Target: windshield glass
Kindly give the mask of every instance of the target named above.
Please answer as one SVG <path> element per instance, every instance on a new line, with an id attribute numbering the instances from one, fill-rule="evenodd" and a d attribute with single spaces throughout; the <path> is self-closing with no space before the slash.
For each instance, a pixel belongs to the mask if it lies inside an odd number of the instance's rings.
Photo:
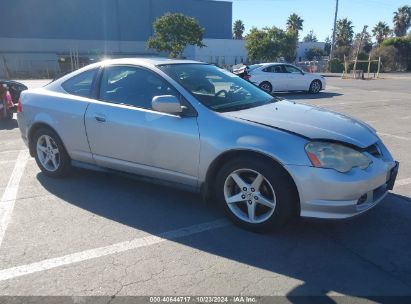
<path id="1" fill-rule="evenodd" d="M 182 64 L 160 65 L 159 68 L 176 81 L 193 95 L 203 104 L 212 110 L 220 112 L 233 111 L 260 106 L 275 101 L 273 97 L 254 85 L 227 71 L 212 65 L 195 64 Z"/>

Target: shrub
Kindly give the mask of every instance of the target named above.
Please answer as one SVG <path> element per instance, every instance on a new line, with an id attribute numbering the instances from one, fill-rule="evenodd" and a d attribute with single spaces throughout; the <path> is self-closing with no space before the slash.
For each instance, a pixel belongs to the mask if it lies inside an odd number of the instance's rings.
<path id="1" fill-rule="evenodd" d="M 382 71 L 388 72 L 393 71 L 397 71 L 403 69 L 400 62 L 399 57 L 399 53 L 398 49 L 393 46 L 388 46 L 386 47 L 380 48 L 373 50 L 371 54 L 373 59 L 378 59 L 378 57 L 381 57 L 382 67 Z"/>
<path id="2" fill-rule="evenodd" d="M 344 70 L 344 66 L 338 58 L 335 58 L 329 61 L 329 63 L 328 70 L 333 73 L 342 73 Z"/>
<path id="3" fill-rule="evenodd" d="M 384 65 L 389 69 L 393 71 L 396 70 L 402 71 L 407 70 L 411 70 L 411 33 L 404 37 L 395 37 L 386 39 L 382 42 L 379 51 L 378 49 L 379 54 L 382 58 L 385 57 L 383 61 Z"/>

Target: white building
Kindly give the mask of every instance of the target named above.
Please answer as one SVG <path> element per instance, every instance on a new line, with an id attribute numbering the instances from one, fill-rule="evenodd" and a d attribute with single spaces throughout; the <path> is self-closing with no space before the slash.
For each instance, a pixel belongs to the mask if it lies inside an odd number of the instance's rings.
<path id="1" fill-rule="evenodd" d="M 306 59 L 306 55 L 305 55 L 308 50 L 314 48 L 319 48 L 323 50 L 324 50 L 325 46 L 325 42 L 299 42 L 299 44 L 297 50 L 296 61 L 301 62 L 299 61 L 303 61 Z"/>
<path id="2" fill-rule="evenodd" d="M 192 59 L 204 62 L 213 63 L 219 66 L 230 66 L 241 63 L 247 63 L 247 52 L 245 48 L 245 44 L 244 40 L 224 39 L 204 39 L 203 43 L 207 46 L 202 48 L 192 46 L 187 48 L 184 54 L 188 59 Z"/>

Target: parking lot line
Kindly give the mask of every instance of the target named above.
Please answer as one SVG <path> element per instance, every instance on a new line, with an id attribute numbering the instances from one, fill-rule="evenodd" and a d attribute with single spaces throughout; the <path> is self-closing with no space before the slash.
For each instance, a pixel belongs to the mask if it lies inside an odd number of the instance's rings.
<path id="1" fill-rule="evenodd" d="M 411 138 L 409 137 L 400 136 L 392 134 L 386 133 L 384 133 L 378 132 L 379 135 L 390 137 L 403 140 L 411 140 Z"/>
<path id="2" fill-rule="evenodd" d="M 0 201 L 0 246 L 1 246 L 5 232 L 10 221 L 14 207 L 15 202 L 20 181 L 29 157 L 29 153 L 28 150 L 23 150 L 19 152 L 14 168 L 4 192 Z"/>
<path id="3" fill-rule="evenodd" d="M 6 280 L 26 275 L 80 262 L 105 256 L 123 252 L 130 250 L 149 246 L 167 241 L 189 236 L 195 234 L 228 226 L 231 224 L 227 219 L 219 219 L 214 221 L 195 225 L 174 230 L 159 234 L 159 236 L 152 235 L 110 245 L 83 251 L 55 258 L 47 259 L 42 261 L 10 268 L 6 269 L 0 270 L 0 281 Z"/>
<path id="4" fill-rule="evenodd" d="M 12 163 L 16 161 L 14 160 L 3 160 L 5 161 L 0 161 L 0 165 L 1 165 Z"/>
<path id="5" fill-rule="evenodd" d="M 406 179 L 401 179 L 396 181 L 395 186 L 402 186 L 406 185 L 411 184 L 411 178 L 404 178 Z"/>

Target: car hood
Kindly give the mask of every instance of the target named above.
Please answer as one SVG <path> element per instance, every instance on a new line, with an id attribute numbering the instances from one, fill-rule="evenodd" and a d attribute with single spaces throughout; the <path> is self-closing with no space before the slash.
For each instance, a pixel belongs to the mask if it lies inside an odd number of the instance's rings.
<path id="1" fill-rule="evenodd" d="M 364 123 L 350 117 L 318 107 L 292 102 L 286 100 L 282 100 L 271 104 L 244 110 L 223 113 L 221 114 L 279 129 L 311 139 L 323 139 L 344 142 L 357 146 L 361 148 L 365 148 L 375 143 L 378 139 L 374 129 Z"/>

